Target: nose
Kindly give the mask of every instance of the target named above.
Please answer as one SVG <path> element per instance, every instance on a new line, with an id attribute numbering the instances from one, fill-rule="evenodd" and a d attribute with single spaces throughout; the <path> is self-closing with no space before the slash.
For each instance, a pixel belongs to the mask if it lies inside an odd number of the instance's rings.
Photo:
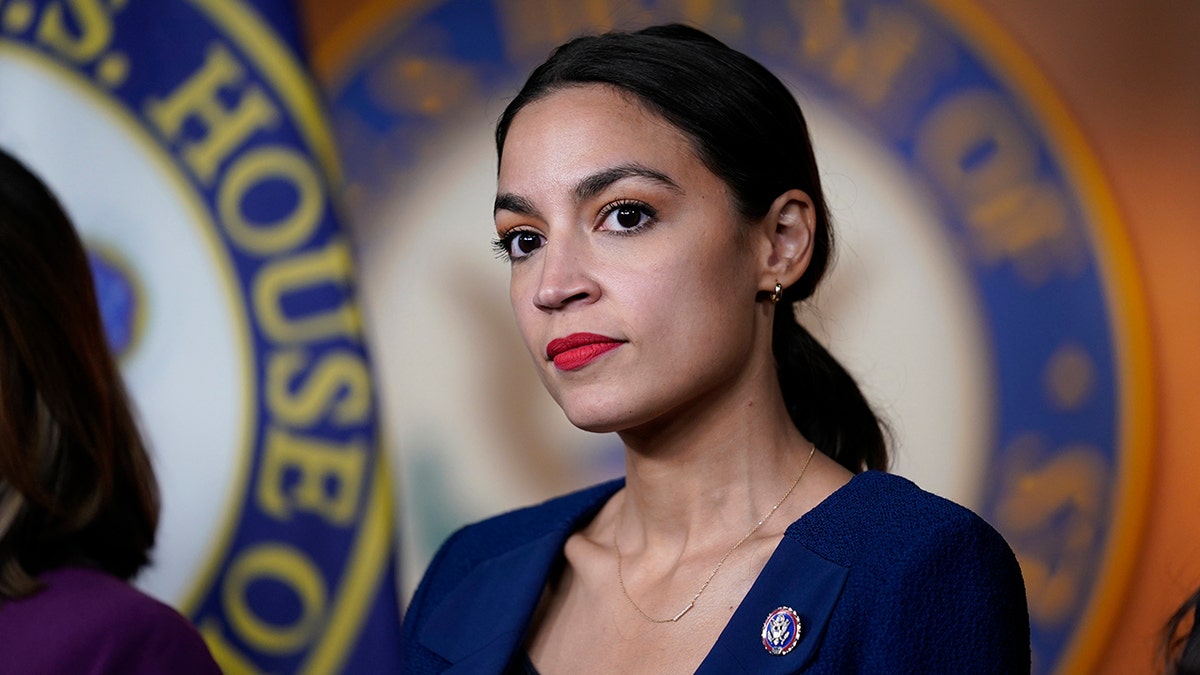
<path id="1" fill-rule="evenodd" d="M 567 236 L 557 238 L 547 243 L 540 252 L 540 274 L 533 301 L 536 307 L 544 311 L 560 310 L 574 304 L 582 304 L 594 301 L 599 294 L 599 288 L 592 274 L 588 256 L 584 246 L 574 241 L 575 237 Z"/>

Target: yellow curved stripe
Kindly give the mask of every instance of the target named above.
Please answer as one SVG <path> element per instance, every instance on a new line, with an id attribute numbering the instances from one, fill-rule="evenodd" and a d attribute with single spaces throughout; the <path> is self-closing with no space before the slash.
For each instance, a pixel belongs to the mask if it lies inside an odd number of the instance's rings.
<path id="1" fill-rule="evenodd" d="M 977 4 L 951 0 L 925 0 L 983 47 L 983 56 L 991 60 L 1013 89 L 1022 93 L 1035 109 L 1037 119 L 1050 131 L 1048 142 L 1058 148 L 1055 156 L 1061 160 L 1078 191 L 1088 222 L 1095 225 L 1090 232 L 1110 304 L 1110 324 L 1117 359 L 1119 439 L 1113 521 L 1103 562 L 1096 579 L 1097 586 L 1065 651 L 1057 673 L 1092 673 L 1105 649 L 1126 595 L 1139 556 L 1149 502 L 1153 443 L 1154 394 L 1149 323 L 1139 276 L 1129 240 L 1115 200 L 1089 144 L 1048 80 L 1008 33 Z"/>
<path id="2" fill-rule="evenodd" d="M 370 492 L 359 535 L 350 554 L 351 561 L 342 577 L 344 583 L 337 589 L 330 622 L 323 634 L 322 640 L 299 670 L 303 674 L 321 675 L 327 673 L 340 672 L 346 652 L 356 641 L 371 602 L 377 596 L 391 551 L 393 526 L 392 507 L 385 454 L 381 446 L 376 449 L 377 460 Z"/>
<path id="3" fill-rule="evenodd" d="M 363 624 L 367 610 L 378 589 L 391 551 L 392 533 L 391 507 L 386 465 L 382 450 L 377 448 L 377 462 L 362 520 L 329 615 L 328 626 L 301 669 L 302 673 L 329 673 L 338 671 Z M 241 3 L 218 0 L 190 0 L 253 60 L 260 73 L 269 80 L 300 129 L 306 143 L 335 185 L 341 182 L 341 172 L 334 143 L 311 79 L 289 49 L 257 14 Z"/>

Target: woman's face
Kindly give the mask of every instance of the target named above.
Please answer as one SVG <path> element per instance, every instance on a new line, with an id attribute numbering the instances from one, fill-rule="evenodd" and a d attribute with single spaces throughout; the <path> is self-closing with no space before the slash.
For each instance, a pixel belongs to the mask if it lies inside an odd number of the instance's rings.
<path id="1" fill-rule="evenodd" d="M 761 287 L 763 247 L 736 210 L 726 185 L 698 159 L 687 136 L 629 97 L 607 86 L 591 85 L 564 89 L 527 105 L 513 120 L 502 152 L 495 215 L 499 249 L 512 258 L 510 293 L 517 324 L 543 383 L 575 426 L 592 431 L 622 431 L 700 409 L 734 390 L 755 350 L 769 349 L 770 317 L 756 307 L 755 298 Z"/>

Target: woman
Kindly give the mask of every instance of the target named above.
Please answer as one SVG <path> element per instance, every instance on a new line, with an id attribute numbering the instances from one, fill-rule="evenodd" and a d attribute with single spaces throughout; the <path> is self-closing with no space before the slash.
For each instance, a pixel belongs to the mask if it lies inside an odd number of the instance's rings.
<path id="1" fill-rule="evenodd" d="M 545 386 L 575 425 L 594 432 L 617 431 L 626 448 L 626 478 L 462 529 L 442 546 L 413 599 L 405 623 L 407 666 L 411 672 L 737 672 L 1028 672 L 1030 665 L 1028 618 L 1019 567 L 1000 536 L 975 515 L 884 472 L 888 458 L 881 426 L 846 371 L 794 320 L 793 304 L 811 296 L 831 259 L 831 230 L 805 122 L 790 92 L 761 65 L 693 28 L 667 26 L 572 40 L 537 68 L 500 118 L 496 139 L 500 159 L 495 214 L 498 252 L 511 261 L 511 297 L 517 324 Z"/>
<path id="2" fill-rule="evenodd" d="M 1164 672 L 1168 675 L 1200 675 L 1200 624 L 1197 608 L 1200 604 L 1200 589 L 1198 589 L 1179 607 L 1167 622 L 1163 630 L 1162 654 L 1165 665 Z"/>
<path id="3" fill-rule="evenodd" d="M 61 207 L 44 185 L 15 159 L 0 150 L 0 637 L 0 671 L 18 673 L 162 673 L 205 674 L 220 672 L 196 630 L 174 610 L 133 588 L 128 582 L 147 562 L 154 540 L 160 505 L 155 479 L 114 362 L 107 347 L 84 248 Z"/>

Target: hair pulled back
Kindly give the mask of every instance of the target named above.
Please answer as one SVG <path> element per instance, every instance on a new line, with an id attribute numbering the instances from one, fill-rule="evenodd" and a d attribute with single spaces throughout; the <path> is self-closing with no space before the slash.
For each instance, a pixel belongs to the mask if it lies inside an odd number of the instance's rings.
<path id="1" fill-rule="evenodd" d="M 126 580 L 147 564 L 159 514 L 159 499 L 154 475 L 115 363 L 107 346 L 85 249 L 62 208 L 43 183 L 15 159 L 0 150 L 0 602 L 34 592 L 38 573 L 66 565 L 91 565 Z"/>
<path id="2" fill-rule="evenodd" d="M 573 39 L 557 48 L 545 63 L 536 68 L 499 119 L 495 137 L 499 156 L 513 118 L 525 105 L 563 88 L 601 83 L 632 95 L 689 137 L 702 163 L 729 186 L 737 209 L 748 221 L 763 218 L 776 198 L 793 187 L 805 191 L 814 202 L 816 223 L 811 262 L 802 277 L 785 291 L 774 318 L 773 345 L 781 389 L 793 424 L 810 440 L 850 471 L 887 468 L 887 449 L 883 428 L 853 379 L 837 361 L 794 317 L 793 304 L 810 297 L 829 266 L 833 245 L 833 235 L 806 122 L 794 97 L 782 82 L 759 63 L 700 30 L 674 23 L 633 32 L 616 32 Z"/>

